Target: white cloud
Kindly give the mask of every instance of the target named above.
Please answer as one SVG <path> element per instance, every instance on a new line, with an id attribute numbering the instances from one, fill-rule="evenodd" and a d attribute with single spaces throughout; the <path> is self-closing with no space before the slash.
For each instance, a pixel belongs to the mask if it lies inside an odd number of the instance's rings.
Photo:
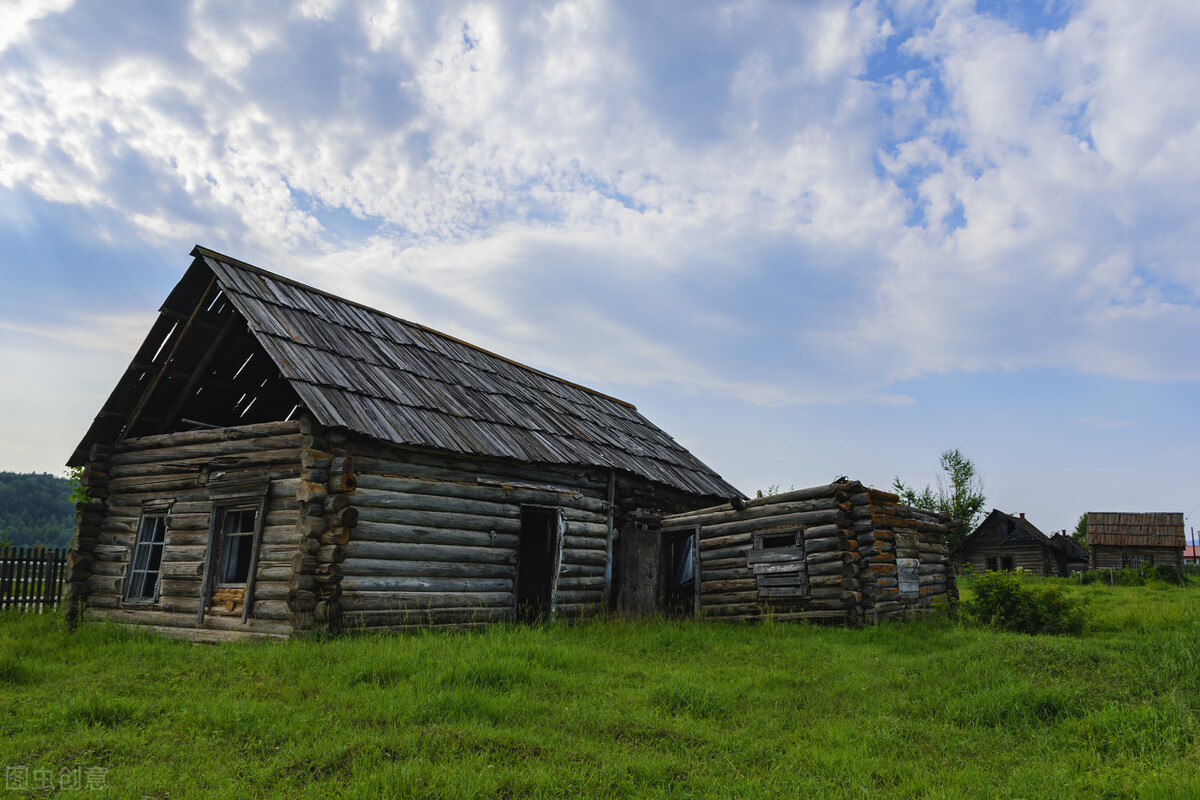
<path id="1" fill-rule="evenodd" d="M 891 405 L 909 401 L 886 390 L 891 381 L 936 372 L 1046 365 L 1149 380 L 1200 378 L 1200 355 L 1188 345 L 1200 328 L 1197 205 L 1200 72 L 1192 46 L 1200 30 L 1194 3 L 1080 3 L 1062 28 L 1031 32 L 965 2 L 736 4 L 647 18 L 645 8 L 581 0 L 532 6 L 469 2 L 438 5 L 320 0 L 258 6 L 197 1 L 163 32 L 176 37 L 160 48 L 133 37 L 66 47 L 83 26 L 42 33 L 54 9 L 69 22 L 103 10 L 22 3 L 0 67 L 0 185 L 30 191 L 52 202 L 117 211 L 142 241 L 226 243 L 237 255 L 377 304 L 583 380 L 661 383 L 764 403 L 854 399 Z M 875 58 L 908 58 L 902 70 L 876 74 Z"/>

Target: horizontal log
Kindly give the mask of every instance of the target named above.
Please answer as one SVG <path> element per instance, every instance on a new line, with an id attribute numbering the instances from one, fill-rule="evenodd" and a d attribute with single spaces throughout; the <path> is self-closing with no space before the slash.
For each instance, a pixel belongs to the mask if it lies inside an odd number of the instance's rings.
<path id="1" fill-rule="evenodd" d="M 356 592 L 419 592 L 464 593 L 511 592 L 513 588 L 513 577 L 499 578 L 478 578 L 474 577 L 452 578 L 428 578 L 416 576 L 364 577 L 353 575 L 346 575 L 341 582 L 344 602 L 350 602 L 349 598 Z"/>
<path id="2" fill-rule="evenodd" d="M 561 559 L 562 563 L 569 564 L 605 565 L 607 562 L 607 556 L 606 551 L 602 550 L 569 548 L 563 548 Z"/>
<path id="3" fill-rule="evenodd" d="M 347 630 L 358 628 L 365 629 L 403 627 L 421 627 L 431 624 L 453 624 L 501 622 L 512 618 L 514 613 L 512 608 L 491 608 L 466 607 L 462 608 L 434 608 L 418 610 L 372 611 L 356 611 L 344 613 L 341 622 L 342 627 Z"/>
<path id="4" fill-rule="evenodd" d="M 467 564 L 448 562 L 420 561 L 404 561 L 380 559 L 347 558 L 341 566 L 341 574 L 345 576 L 374 577 L 406 577 L 410 576 L 427 577 L 456 577 L 507 578 L 511 579 L 515 577 L 515 566 L 506 564 L 487 564 L 473 563 Z"/>
<path id="5" fill-rule="evenodd" d="M 380 542 L 360 540 L 353 540 L 344 547 L 346 559 L 378 559 L 489 564 L 516 564 L 517 553 L 514 548 L 497 548 L 431 544 L 427 542 L 417 543 Z"/>
<path id="6" fill-rule="evenodd" d="M 285 581 L 261 581 L 256 581 L 253 588 L 253 592 L 256 602 L 260 600 L 277 600 L 286 601 L 290 589 L 289 582 Z"/>
<path id="7" fill-rule="evenodd" d="M 751 547 L 753 543 L 753 534 L 749 532 L 744 532 L 723 536 L 708 537 L 702 531 L 700 543 L 701 553 L 712 550 L 735 549 L 743 547 Z"/>
<path id="8" fill-rule="evenodd" d="M 775 495 L 752 499 L 745 502 L 745 508 L 749 510 L 764 506 L 804 501 L 835 495 L 841 493 L 847 497 L 862 491 L 862 484 L 856 481 L 852 481 L 789 491 Z M 673 525 L 679 520 L 684 520 L 691 516 L 713 513 L 732 508 L 726 503 L 719 505 L 700 509 L 666 517 Z"/>
<path id="9" fill-rule="evenodd" d="M 394 610 L 417 610 L 435 608 L 511 608 L 515 605 L 512 591 L 488 592 L 418 592 L 384 591 L 380 592 L 359 592 L 344 595 L 342 599 L 343 612 Z"/>
<path id="10" fill-rule="evenodd" d="M 823 498 L 802 501 L 774 503 L 752 507 L 748 504 L 746 510 L 734 511 L 726 505 L 722 511 L 708 512 L 695 512 L 663 517 L 662 530 L 681 528 L 685 529 L 701 526 L 705 528 L 726 523 L 753 520 L 768 520 L 795 514 L 808 512 L 838 510 L 840 505 L 832 494 Z"/>
<path id="11" fill-rule="evenodd" d="M 518 535 L 464 530 L 425 527 L 384 523 L 362 522 L 353 532 L 353 541 L 398 542 L 417 544 L 453 545 L 515 549 L 519 543 Z"/>
<path id="12" fill-rule="evenodd" d="M 597 591 L 603 591 L 606 585 L 606 580 L 602 574 L 597 576 L 571 577 L 564 577 L 560 576 L 557 582 L 557 590 L 562 591 L 586 590 Z"/>
<path id="13" fill-rule="evenodd" d="M 301 468 L 299 441 L 292 446 L 278 449 L 240 451 L 231 447 L 212 449 L 200 455 L 178 458 L 178 451 L 157 451 L 160 457 L 142 460 L 137 463 L 126 463 L 114 468 L 111 474 L 113 480 L 110 484 L 120 481 L 143 479 L 154 479 L 159 476 L 188 472 L 198 475 L 207 468 L 211 473 L 251 467 L 276 467 L 281 464 Z M 209 467 L 210 462 L 218 458 L 226 462 L 234 460 L 232 464 L 224 463 L 218 467 Z"/>
<path id="14" fill-rule="evenodd" d="M 555 599 L 556 603 L 560 602 L 565 604 L 584 605 L 593 604 L 599 606 L 603 600 L 603 589 L 595 590 L 558 590 L 555 594 Z"/>
<path id="15" fill-rule="evenodd" d="M 158 625 L 166 627 L 197 630 L 195 613 L 173 613 L 150 609 L 128 608 L 104 610 L 100 618 L 123 624 L 148 625 Z M 280 621 L 252 620 L 244 625 L 241 621 L 240 614 L 229 616 L 211 614 L 205 616 L 203 629 L 245 632 L 272 633 L 290 635 L 291 627 L 288 623 Z"/>
<path id="16" fill-rule="evenodd" d="M 265 423 L 261 426 L 244 426 L 172 433 L 126 439 L 118 443 L 110 460 L 112 467 L 166 459 L 170 457 L 183 458 L 201 458 L 211 455 L 225 455 L 302 446 L 302 439 L 293 421 Z M 268 430 L 268 426 L 274 426 L 274 430 Z"/>
<path id="17" fill-rule="evenodd" d="M 120 577 L 106 576 L 93 574 L 87 580 L 87 586 L 88 590 L 91 595 L 102 594 L 110 594 L 120 596 L 123 590 L 124 578 Z"/>
<path id="18" fill-rule="evenodd" d="M 561 485 L 563 490 L 599 497 L 604 497 L 608 486 L 608 470 L 599 469 L 517 464 L 512 462 L 479 458 L 435 455 L 417 448 L 407 448 L 357 439 L 354 448 L 360 481 L 368 473 L 399 477 L 425 477 L 466 482 L 477 481 L 482 477 L 501 482 L 510 481 L 536 484 L 539 488 L 552 489 Z"/>
<path id="19" fill-rule="evenodd" d="M 702 581 L 701 586 L 701 594 L 705 596 L 712 594 L 735 593 L 748 591 L 756 589 L 756 583 L 753 577 L 724 580 Z"/>
<path id="20" fill-rule="evenodd" d="M 362 529 L 369 523 L 381 523 L 478 531 L 516 534 L 520 532 L 520 519 L 497 518 L 455 513 L 419 511 L 362 507 L 359 511 L 358 529 Z"/>
<path id="21" fill-rule="evenodd" d="M 780 528 L 810 526 L 824 524 L 840 524 L 843 519 L 842 512 L 836 509 L 797 513 L 759 519 L 741 520 L 704 526 L 702 530 L 702 540 L 707 536 L 719 537 L 742 532 L 760 531 L 767 528 Z"/>
<path id="22" fill-rule="evenodd" d="M 703 580 L 708 581 L 735 580 L 753 578 L 755 573 L 748 567 L 744 566 L 739 568 L 733 568 L 717 570 L 712 570 L 702 569 L 701 573 Z"/>
<path id="23" fill-rule="evenodd" d="M 127 546 L 97 544 L 92 549 L 92 556 L 96 561 L 105 560 L 123 562 L 128 561 L 131 548 Z"/>
<path id="24" fill-rule="evenodd" d="M 459 497 L 512 505 L 531 504 L 554 506 L 589 511 L 598 518 L 607 514 L 607 505 L 604 500 L 583 495 L 574 489 L 536 488 L 525 485 L 504 485 L 480 484 L 474 475 L 470 480 L 445 480 L 429 477 L 393 477 L 375 474 L 364 473 L 359 475 L 359 489 L 378 489 L 411 494 L 432 494 L 450 497 Z"/>
<path id="25" fill-rule="evenodd" d="M 196 560 L 194 561 L 170 562 L 165 562 L 161 564 L 161 573 L 164 578 L 194 578 L 198 579 L 203 575 L 204 560 Z"/>
<path id="26" fill-rule="evenodd" d="M 560 578 L 577 577 L 602 576 L 606 573 L 606 564 L 574 564 L 565 562 L 561 564 L 559 573 Z"/>

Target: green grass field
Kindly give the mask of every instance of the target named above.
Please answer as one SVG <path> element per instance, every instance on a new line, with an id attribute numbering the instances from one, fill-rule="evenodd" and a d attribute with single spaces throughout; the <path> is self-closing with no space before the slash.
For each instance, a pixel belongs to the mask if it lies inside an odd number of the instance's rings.
<path id="1" fill-rule="evenodd" d="M 722 624 L 606 621 L 572 626 L 498 627 L 479 633 L 435 633 L 268 644 L 204 646 L 153 638 L 108 626 L 89 625 L 70 635 L 59 618 L 0 616 L 0 762 L 9 777 L 54 775 L 56 790 L 10 788 L 5 797 L 88 796 L 58 783 L 61 770 L 88 769 L 106 788 L 91 795 L 126 798 L 255 797 L 668 797 L 981 798 L 1200 797 L 1200 586 L 1082 587 L 1063 582 L 1073 596 L 1088 597 L 1093 625 L 1082 637 L 1029 637 L 964 626 L 950 618 L 849 630 L 776 623 L 737 627 Z"/>

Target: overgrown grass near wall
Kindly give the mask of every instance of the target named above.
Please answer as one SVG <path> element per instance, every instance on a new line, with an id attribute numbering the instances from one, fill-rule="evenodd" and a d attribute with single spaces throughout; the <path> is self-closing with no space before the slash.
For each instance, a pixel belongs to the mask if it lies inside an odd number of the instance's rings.
<path id="1" fill-rule="evenodd" d="M 949 619 L 846 630 L 768 622 L 747 628 L 719 624 L 598 622 L 579 626 L 500 627 L 476 634 L 424 634 L 271 644 L 198 646 L 92 624 L 70 635 L 57 618 L 0 616 L 0 766 L 47 770 L 94 769 L 107 788 L 94 796 L 171 798 L 210 797 L 665 797 L 974 798 L 1200 797 L 1200 589 L 1189 587 L 1069 587 L 1090 600 L 1094 627 L 1080 637 L 1032 637 L 964 627 Z M 13 798 L 52 795 L 31 789 L 6 792 Z M 62 798 L 88 794 L 59 787 Z"/>

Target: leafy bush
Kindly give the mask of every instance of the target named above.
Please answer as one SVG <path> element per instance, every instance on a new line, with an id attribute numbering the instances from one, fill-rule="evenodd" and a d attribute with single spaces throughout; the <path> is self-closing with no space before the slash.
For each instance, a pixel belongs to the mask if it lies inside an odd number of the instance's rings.
<path id="1" fill-rule="evenodd" d="M 975 596 L 961 606 L 967 617 L 994 628 L 1028 634 L 1078 634 L 1084 629 L 1086 618 L 1082 604 L 1065 596 L 1059 587 L 1025 588 L 1016 574 L 1004 572 L 987 572 L 974 580 L 972 587 Z"/>
<path id="2" fill-rule="evenodd" d="M 1148 580 L 1155 580 L 1178 585 L 1186 581 L 1182 571 L 1177 569 L 1173 566 L 1165 564 L 1158 564 L 1139 567 L 1130 567 L 1119 570 L 1111 570 L 1104 569 L 1090 570 L 1082 574 L 1081 580 L 1082 584 L 1101 583 L 1107 585 L 1134 586 L 1144 586 Z"/>

